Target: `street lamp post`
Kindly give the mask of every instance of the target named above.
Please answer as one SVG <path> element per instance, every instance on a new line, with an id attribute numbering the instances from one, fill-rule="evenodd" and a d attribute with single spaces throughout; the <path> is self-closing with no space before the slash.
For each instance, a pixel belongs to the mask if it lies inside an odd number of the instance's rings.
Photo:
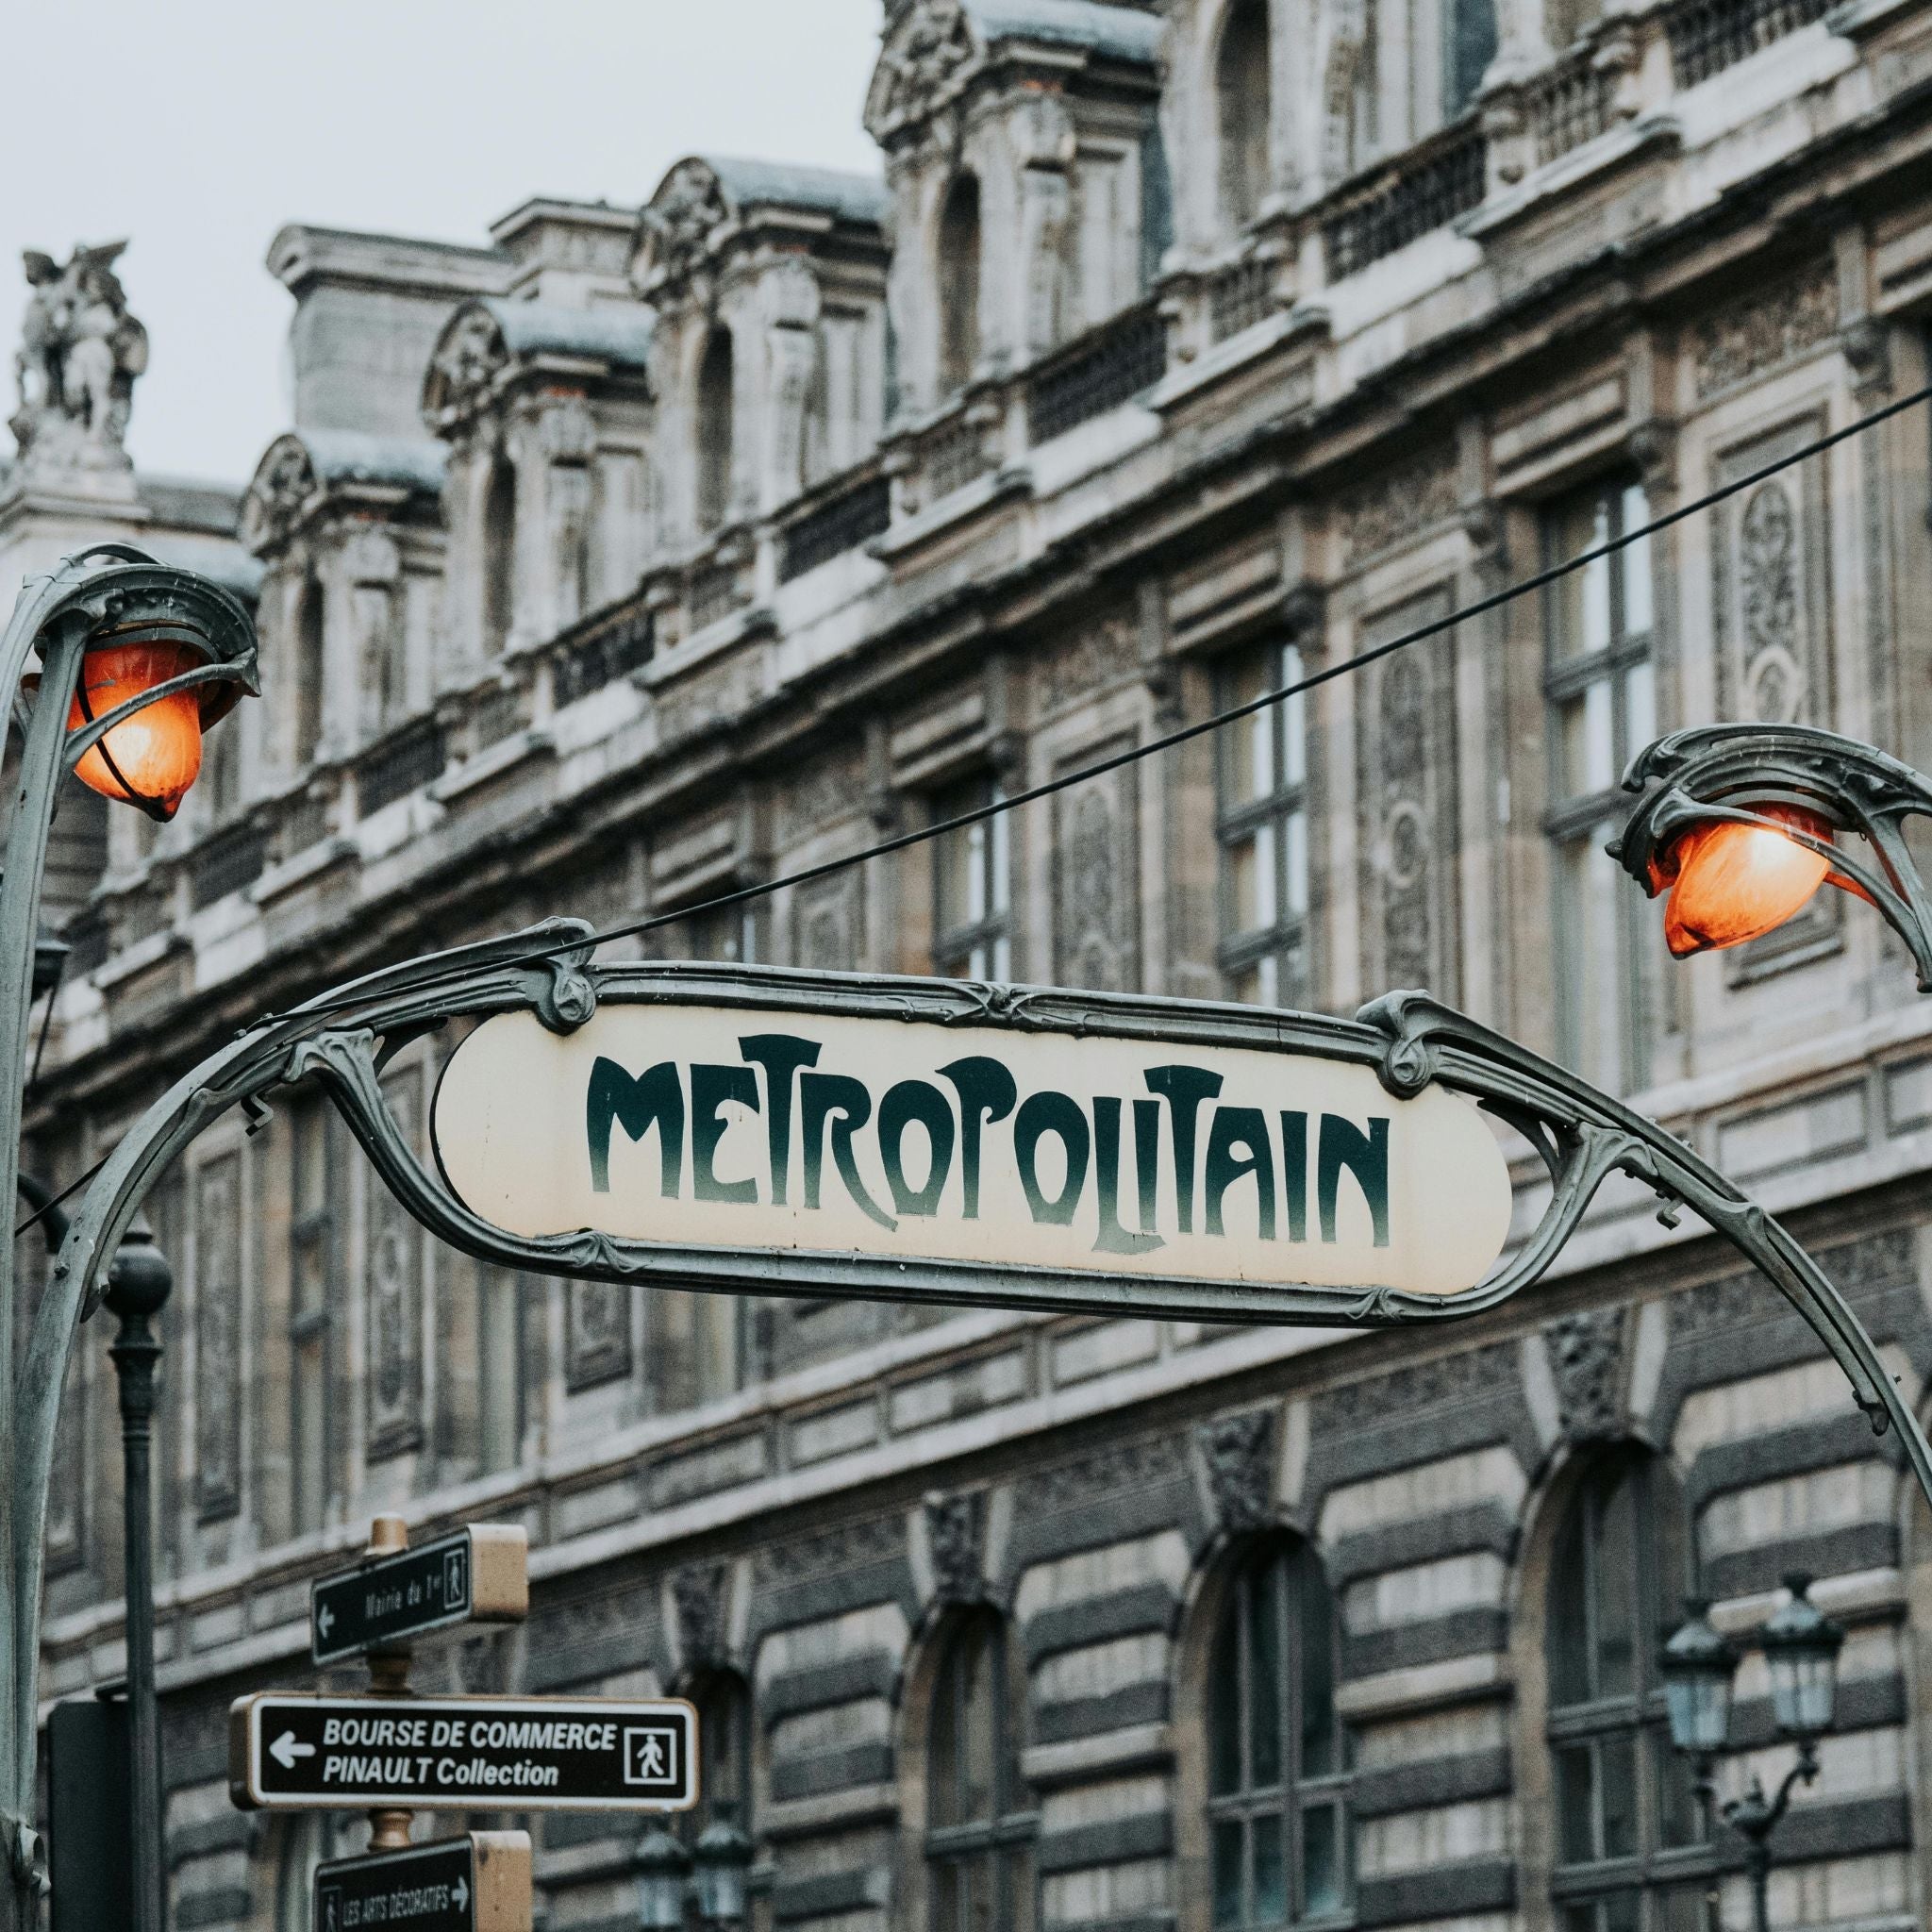
<path id="1" fill-rule="evenodd" d="M 66 774 L 159 821 L 172 817 L 199 771 L 203 731 L 256 685 L 256 643 L 249 617 L 232 596 L 197 574 L 163 565 L 132 546 L 104 542 L 24 589 L 0 641 L 0 691 L 21 723 L 21 751 L 0 877 L 0 1168 L 18 1175 L 42 882 L 51 825 Z M 43 1881 L 33 1813 L 37 1738 L 34 1705 L 42 1561 L 43 1499 L 40 1484 L 22 1478 L 40 1452 L 20 1435 L 19 1386 L 12 1373 L 0 1375 L 0 1843 L 8 1882 L 0 1885 L 0 1932 L 25 1932 Z M 14 1243 L 0 1241 L 0 1338 L 14 1335 L 17 1297 Z"/>
<path id="2" fill-rule="evenodd" d="M 751 1840 L 733 1819 L 722 1814 L 706 1826 L 690 1850 L 659 1822 L 641 1838 L 632 1857 L 639 1879 L 639 1932 L 683 1932 L 688 1901 L 705 1932 L 740 1932 L 746 1920 L 748 1869 L 755 1852 Z"/>
<path id="3" fill-rule="evenodd" d="M 125 1547 L 125 1628 L 130 1729 L 130 1787 L 133 1932 L 163 1932 L 166 1924 L 158 1716 L 156 1692 L 151 1452 L 157 1369 L 163 1347 L 153 1329 L 173 1291 L 172 1270 L 142 1216 L 124 1239 L 108 1270 L 105 1304 L 121 1324 L 109 1353 L 118 1375 L 123 1429 Z"/>
<path id="4" fill-rule="evenodd" d="M 1809 1785 L 1819 1774 L 1817 1741 L 1834 1726 L 1837 1657 L 1845 1634 L 1808 1599 L 1809 1575 L 1796 1572 L 1784 1578 L 1790 1600 L 1760 1628 L 1757 1641 L 1766 1657 L 1776 1730 L 1797 1747 L 1795 1760 L 1772 1796 L 1755 1774 L 1744 1795 L 1722 1802 L 1721 1815 L 1745 1840 L 1745 1869 L 1752 1890 L 1755 1932 L 1769 1932 L 1768 1888 L 1773 1840 L 1799 1783 Z M 1708 1604 L 1694 1598 L 1687 1604 L 1688 1619 L 1665 1644 L 1660 1657 L 1673 1744 L 1695 1765 L 1698 1794 L 1707 1818 L 1716 1801 L 1711 1762 L 1728 1742 L 1733 1680 L 1740 1653 L 1708 1621 Z"/>

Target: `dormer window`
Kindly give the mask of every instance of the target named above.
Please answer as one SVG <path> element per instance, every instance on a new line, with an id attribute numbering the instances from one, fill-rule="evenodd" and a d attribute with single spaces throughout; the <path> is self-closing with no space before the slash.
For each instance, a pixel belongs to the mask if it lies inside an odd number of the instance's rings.
<path id="1" fill-rule="evenodd" d="M 696 403 L 698 525 L 702 531 L 716 530 L 726 521 L 732 502 L 735 380 L 733 338 L 729 327 L 716 323 L 709 331 L 699 370 Z"/>
<path id="2" fill-rule="evenodd" d="M 963 172 L 955 177 L 946 194 L 938 229 L 937 247 L 941 342 L 941 383 L 947 393 L 963 387 L 972 377 L 980 358 L 981 198 L 979 182 L 974 175 Z"/>
<path id="3" fill-rule="evenodd" d="M 483 529 L 484 566 L 483 639 L 486 657 L 502 656 L 509 640 L 515 617 L 517 493 L 515 468 L 507 458 L 497 457 L 491 471 L 484 508 Z"/>
<path id="4" fill-rule="evenodd" d="M 1267 0 L 1231 0 L 1223 21 L 1216 63 L 1216 104 L 1221 209 L 1226 228 L 1239 233 L 1256 218 L 1268 189 L 1271 102 L 1271 40 Z"/>

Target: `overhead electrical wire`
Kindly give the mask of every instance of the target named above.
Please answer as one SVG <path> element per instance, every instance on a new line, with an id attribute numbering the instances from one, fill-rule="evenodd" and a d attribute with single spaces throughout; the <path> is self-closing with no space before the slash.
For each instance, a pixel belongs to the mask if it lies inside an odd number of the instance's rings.
<path id="1" fill-rule="evenodd" d="M 743 905 L 826 877 L 983 822 L 1191 741 L 1476 619 L 1703 512 L 1932 398 L 1930 383 L 1642 525 L 1469 603 L 1442 616 L 1247 701 L 979 807 L 889 838 L 864 848 L 671 910 L 621 923 L 577 939 L 536 947 L 501 964 L 541 963 L 704 914 Z M 297 1010 L 310 1017 L 351 1008 L 360 1000 L 347 999 L 272 1013 L 246 1030 L 285 1020 Z M 468 969 L 452 964 L 452 976 Z"/>

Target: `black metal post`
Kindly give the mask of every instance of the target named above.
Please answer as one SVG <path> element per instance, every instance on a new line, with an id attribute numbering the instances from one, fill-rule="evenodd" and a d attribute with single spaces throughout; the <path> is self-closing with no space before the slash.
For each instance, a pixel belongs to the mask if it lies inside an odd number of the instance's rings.
<path id="1" fill-rule="evenodd" d="M 1819 1767 L 1813 1740 L 1800 1740 L 1798 1760 L 1782 1781 L 1774 1797 L 1768 1799 L 1759 1781 L 1754 1778 L 1746 1795 L 1723 1806 L 1724 1820 L 1745 1839 L 1745 1867 L 1752 1890 L 1755 1932 L 1770 1932 L 1768 1907 L 1768 1882 L 1772 1865 L 1771 1839 L 1785 1816 L 1794 1787 L 1801 1781 L 1808 1785 L 1816 1778 Z"/>
<path id="2" fill-rule="evenodd" d="M 106 1305 L 121 1324 L 109 1353 L 118 1375 L 123 1429 L 126 1672 L 130 1722 L 130 1786 L 133 1932 L 166 1932 L 166 1896 L 162 1856 L 160 1752 L 156 1690 L 151 1460 L 152 1423 L 156 1406 L 156 1369 L 163 1348 L 152 1329 L 172 1291 L 172 1271 L 143 1216 L 127 1231 L 108 1272 Z"/>

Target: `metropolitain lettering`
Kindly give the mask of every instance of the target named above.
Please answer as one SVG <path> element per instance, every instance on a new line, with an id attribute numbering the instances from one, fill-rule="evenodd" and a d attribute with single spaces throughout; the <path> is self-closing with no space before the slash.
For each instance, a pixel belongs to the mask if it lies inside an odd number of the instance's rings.
<path id="1" fill-rule="evenodd" d="M 594 1058 L 585 1090 L 585 1150 L 592 1191 L 609 1193 L 613 1141 L 620 1135 L 644 1151 L 647 1172 L 665 1199 L 817 1210 L 841 1201 L 888 1231 L 917 1218 L 979 1219 L 993 1163 L 1015 1177 L 1033 1223 L 1064 1226 L 1091 1215 L 1096 1253 L 1147 1254 L 1177 1236 L 1335 1243 L 1345 1186 L 1365 1208 L 1376 1248 L 1390 1245 L 1390 1118 L 1266 1105 L 1224 1094 L 1223 1074 L 1179 1061 L 1146 1068 L 1140 1091 L 1077 1096 L 1048 1087 L 1024 1092 L 1003 1060 L 971 1053 L 938 1068 L 935 1075 L 881 1083 L 824 1063 L 822 1042 L 787 1032 L 740 1035 L 738 1062 L 660 1060 L 635 1072 L 605 1055 Z M 762 1123 L 761 1158 L 731 1164 L 723 1156 L 730 1108 Z"/>

